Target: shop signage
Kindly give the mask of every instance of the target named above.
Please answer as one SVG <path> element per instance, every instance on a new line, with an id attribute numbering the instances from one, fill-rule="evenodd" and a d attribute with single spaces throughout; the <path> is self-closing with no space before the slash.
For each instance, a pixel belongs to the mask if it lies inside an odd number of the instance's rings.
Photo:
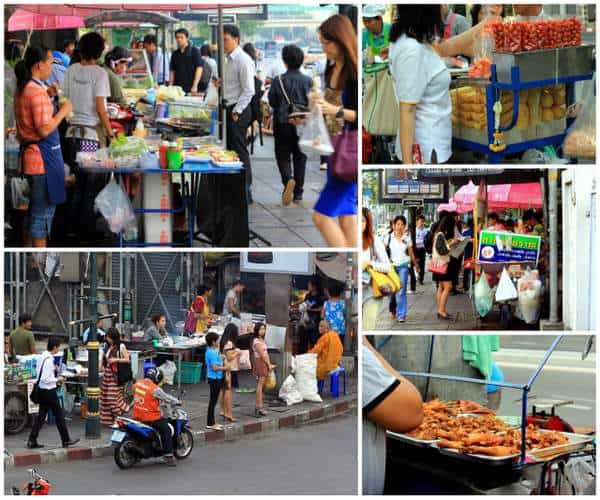
<path id="1" fill-rule="evenodd" d="M 519 234 L 485 230 L 480 233 L 478 249 L 478 261 L 482 263 L 534 262 L 536 266 L 538 261 L 541 245 L 542 238 L 540 236 Z"/>
<path id="2" fill-rule="evenodd" d="M 406 207 L 423 207 L 424 205 L 424 200 L 422 199 L 406 199 L 402 200 L 402 205 Z"/>
<path id="3" fill-rule="evenodd" d="M 425 168 L 419 171 L 419 178 L 434 177 L 440 177 L 445 178 L 457 176 L 463 177 L 468 176 L 472 176 L 479 177 L 489 175 L 498 175 L 503 173 L 505 169 L 499 168 L 446 168 L 433 169 Z"/>
<path id="4" fill-rule="evenodd" d="M 236 24 L 237 19 L 236 14 L 223 14 L 222 17 L 222 21 L 224 25 L 227 24 Z M 208 25 L 211 26 L 217 26 L 218 22 L 219 16 L 215 14 L 209 14 L 208 17 Z"/>

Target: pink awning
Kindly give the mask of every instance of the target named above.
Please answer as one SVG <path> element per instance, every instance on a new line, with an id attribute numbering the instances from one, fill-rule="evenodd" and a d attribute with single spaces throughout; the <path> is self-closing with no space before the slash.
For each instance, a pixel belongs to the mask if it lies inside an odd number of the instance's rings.
<path id="1" fill-rule="evenodd" d="M 252 7 L 257 4 L 161 4 L 157 3 L 149 4 L 137 4 L 133 3 L 121 4 L 84 4 L 18 4 L 19 8 L 33 13 L 51 15 L 61 15 L 87 17 L 106 10 L 123 10 L 165 12 L 178 12 L 190 10 L 215 10 L 220 6 L 225 9 L 230 8 Z"/>
<path id="2" fill-rule="evenodd" d="M 34 13 L 23 9 L 17 9 L 11 16 L 8 21 L 8 32 L 39 30 L 47 30 L 72 29 L 84 27 L 84 22 L 82 17 L 78 16 L 70 16 L 50 14 L 48 15 Z"/>
<path id="3" fill-rule="evenodd" d="M 497 184 L 487 186 L 488 206 L 488 210 L 515 209 L 542 208 L 543 202 L 540 183 L 523 183 L 521 184 Z M 453 199 L 457 206 L 459 213 L 471 211 L 473 207 L 474 200 L 478 192 L 478 187 L 470 181 L 467 185 L 461 187 L 455 194 Z"/>

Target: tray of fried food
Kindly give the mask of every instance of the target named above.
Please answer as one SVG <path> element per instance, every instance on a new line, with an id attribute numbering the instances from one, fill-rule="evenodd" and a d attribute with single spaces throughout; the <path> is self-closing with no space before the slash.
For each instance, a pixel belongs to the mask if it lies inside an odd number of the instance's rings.
<path id="1" fill-rule="evenodd" d="M 449 426 L 448 422 L 456 415 L 456 411 L 446 403 L 437 399 L 433 399 L 423 404 L 423 421 L 418 427 L 407 433 L 401 434 L 400 433 L 388 432 L 391 437 L 413 444 L 420 446 L 431 446 L 437 441 L 439 431 L 448 430 Z"/>
<path id="2" fill-rule="evenodd" d="M 539 429 L 531 424 L 527 426 L 526 439 L 526 445 L 528 450 L 528 454 L 538 459 L 549 458 L 554 458 L 559 456 L 577 451 L 585 447 L 588 443 L 593 442 L 594 437 L 586 435 L 552 430 Z"/>

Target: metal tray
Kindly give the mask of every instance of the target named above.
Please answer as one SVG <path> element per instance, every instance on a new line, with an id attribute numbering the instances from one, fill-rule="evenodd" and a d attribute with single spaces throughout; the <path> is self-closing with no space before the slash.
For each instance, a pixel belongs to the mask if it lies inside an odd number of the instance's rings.
<path id="1" fill-rule="evenodd" d="M 447 448 L 439 448 L 440 453 L 447 456 L 460 460 L 480 464 L 484 464 L 492 466 L 502 466 L 511 465 L 520 455 L 520 453 L 501 457 L 496 457 L 478 454 L 473 454 L 463 453 L 458 450 Z"/>
<path id="2" fill-rule="evenodd" d="M 532 457 L 539 458 L 555 457 L 557 456 L 574 452 L 585 447 L 586 444 L 593 441 L 595 437 L 572 433 L 556 431 L 569 437 L 570 441 L 571 442 L 547 448 L 535 449 L 530 450 L 526 453 Z M 553 432 L 548 430 L 540 430 L 540 432 Z"/>
<path id="3" fill-rule="evenodd" d="M 405 434 L 395 433 L 396 432 L 387 431 L 387 435 L 393 438 L 407 443 L 413 445 L 420 447 L 435 447 L 436 443 L 437 443 L 438 439 L 434 440 L 420 440 L 412 437 Z"/>

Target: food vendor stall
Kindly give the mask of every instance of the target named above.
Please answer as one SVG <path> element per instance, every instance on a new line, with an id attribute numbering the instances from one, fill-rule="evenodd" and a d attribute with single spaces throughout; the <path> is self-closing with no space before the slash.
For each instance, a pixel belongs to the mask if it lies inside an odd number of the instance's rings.
<path id="1" fill-rule="evenodd" d="M 451 87 L 453 134 L 453 146 L 487 155 L 491 163 L 500 163 L 506 155 L 549 146 L 559 147 L 565 140 L 568 125 L 565 111 L 575 102 L 572 90 L 574 82 L 592 79 L 594 70 L 594 44 L 582 44 L 582 27 L 579 18 L 526 21 L 511 19 L 487 24 L 484 37 L 490 37 L 493 50 L 489 57 L 476 58 L 470 77 L 454 79 Z M 589 131 L 591 150 L 574 156 L 595 157 L 595 130 Z"/>
<path id="2" fill-rule="evenodd" d="M 595 456 L 595 439 L 590 435 L 549 428 L 534 414 L 528 414 L 528 399 L 534 384 L 563 337 L 557 336 L 525 384 L 493 381 L 495 385 L 507 390 L 521 391 L 521 415 L 497 416 L 493 411 L 478 403 L 466 400 L 448 401 L 433 399 L 424 403 L 424 419 L 422 424 L 414 430 L 404 434 L 388 432 L 388 460 L 394 464 L 387 470 L 403 470 L 402 478 L 397 479 L 402 485 L 397 493 L 490 494 L 548 494 L 559 490 L 558 480 L 568 462 L 577 458 Z M 487 380 L 419 372 L 399 371 L 408 378 L 425 378 L 449 383 L 488 384 Z"/>

